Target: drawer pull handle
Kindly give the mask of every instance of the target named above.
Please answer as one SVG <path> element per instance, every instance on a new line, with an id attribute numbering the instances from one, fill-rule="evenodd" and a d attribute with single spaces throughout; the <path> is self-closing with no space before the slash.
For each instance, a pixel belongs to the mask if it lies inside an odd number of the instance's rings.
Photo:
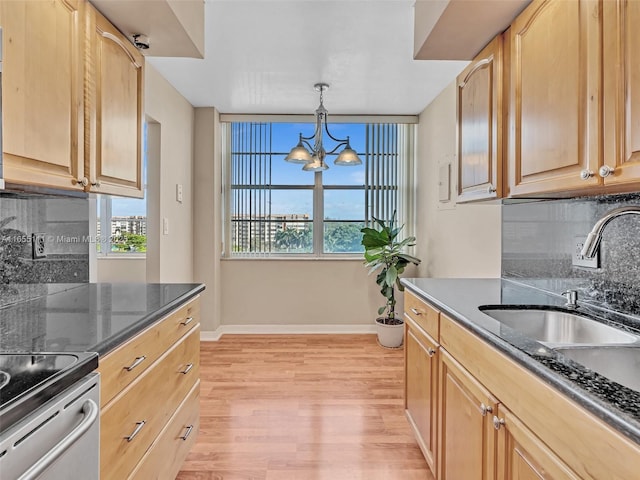
<path id="1" fill-rule="evenodd" d="M 147 423 L 144 420 L 140 422 L 136 422 L 136 427 L 132 433 L 128 436 L 123 438 L 125 438 L 128 442 L 131 442 L 138 434 L 144 426 Z"/>
<path id="2" fill-rule="evenodd" d="M 194 318 L 190 316 L 185 319 L 186 320 L 180 323 L 180 324 L 184 326 L 188 325 L 190 323 L 194 320 Z"/>
<path id="3" fill-rule="evenodd" d="M 181 440 L 186 441 L 189 436 L 191 433 L 194 427 L 193 425 L 188 425 L 186 428 L 185 434 L 183 436 L 179 437 Z"/>
<path id="4" fill-rule="evenodd" d="M 142 363 L 146 358 L 146 356 L 139 356 L 141 357 L 136 357 L 135 361 L 129 366 L 127 367 L 122 367 L 128 371 L 131 371 Z"/>
<path id="5" fill-rule="evenodd" d="M 421 312 L 415 308 L 410 308 L 410 311 L 414 314 L 420 316 L 418 315 L 422 315 L 422 312 Z"/>
<path id="6" fill-rule="evenodd" d="M 186 374 L 193 368 L 194 364 L 190 363 L 189 365 L 188 363 L 185 369 L 179 373 Z"/>

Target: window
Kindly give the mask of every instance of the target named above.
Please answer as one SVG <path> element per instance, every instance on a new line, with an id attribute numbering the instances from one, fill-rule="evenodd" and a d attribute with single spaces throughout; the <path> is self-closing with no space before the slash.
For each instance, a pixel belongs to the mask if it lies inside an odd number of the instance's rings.
<path id="1" fill-rule="evenodd" d="M 340 138 L 350 137 L 350 144 L 363 161 L 363 165 L 346 167 L 332 165 L 337 154 L 328 155 L 329 170 L 317 173 L 301 171 L 301 165 L 283 161 L 300 133 L 307 137 L 313 133 L 314 125 L 308 123 L 233 122 L 223 123 L 226 141 L 225 152 L 226 181 L 225 210 L 225 255 L 231 257 L 281 255 L 316 256 L 360 255 L 363 250 L 360 229 L 375 217 L 388 220 L 395 209 L 402 210 L 403 200 L 399 195 L 402 176 L 408 171 L 409 147 L 413 125 L 400 124 L 331 123 L 329 127 L 333 135 Z"/>
<path id="2" fill-rule="evenodd" d="M 147 204 L 146 200 L 147 194 L 147 125 L 145 122 L 143 136 L 143 179 L 144 199 L 114 197 L 107 195 L 96 195 L 97 205 L 96 248 L 99 255 L 145 255 L 147 244 Z"/>
<path id="3" fill-rule="evenodd" d="M 96 249 L 100 255 L 123 254 L 135 254 L 140 255 L 146 253 L 147 237 L 147 226 L 146 199 L 134 199 L 113 197 L 106 195 L 97 195 L 98 220 Z"/>

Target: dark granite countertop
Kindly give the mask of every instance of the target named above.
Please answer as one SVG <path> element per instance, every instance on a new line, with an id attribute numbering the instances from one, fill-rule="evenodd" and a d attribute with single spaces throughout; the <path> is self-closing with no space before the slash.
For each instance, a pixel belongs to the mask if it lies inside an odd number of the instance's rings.
<path id="1" fill-rule="evenodd" d="M 42 289 L 43 295 L 29 300 L 22 301 L 0 308 L 0 352 L 97 352 L 101 357 L 181 304 L 200 293 L 205 288 L 203 284 L 138 284 L 116 283 L 90 283 L 86 284 L 60 284 Z"/>
<path id="2" fill-rule="evenodd" d="M 566 358 L 562 354 L 528 338 L 483 313 L 478 307 L 482 305 L 542 305 L 562 308 L 565 301 L 563 297 L 505 279 L 458 279 L 415 278 L 401 280 L 404 285 L 419 296 L 504 353 L 634 441 L 640 444 L 640 392 L 622 386 Z M 640 320 L 610 311 L 598 309 L 588 305 L 583 305 L 575 312 L 640 335 Z"/>

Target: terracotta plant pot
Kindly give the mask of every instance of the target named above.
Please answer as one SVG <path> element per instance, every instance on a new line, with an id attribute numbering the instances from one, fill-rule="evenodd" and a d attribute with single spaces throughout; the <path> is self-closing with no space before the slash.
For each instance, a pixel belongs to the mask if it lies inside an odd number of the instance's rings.
<path id="1" fill-rule="evenodd" d="M 388 348 L 398 348 L 403 345 L 404 327 L 404 321 L 396 317 L 391 324 L 387 318 L 380 317 L 376 319 L 376 326 L 378 341 L 381 346 Z"/>

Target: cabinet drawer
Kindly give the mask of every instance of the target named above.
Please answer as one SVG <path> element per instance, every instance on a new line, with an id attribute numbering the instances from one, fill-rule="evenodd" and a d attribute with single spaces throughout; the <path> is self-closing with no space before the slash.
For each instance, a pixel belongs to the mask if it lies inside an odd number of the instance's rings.
<path id="1" fill-rule="evenodd" d="M 101 407 L 105 406 L 120 392 L 150 367 L 166 350 L 199 322 L 200 311 L 199 306 L 199 300 L 197 297 L 190 302 L 169 314 L 137 335 L 125 344 L 101 358 L 98 370 L 101 374 Z"/>
<path id="2" fill-rule="evenodd" d="M 439 342 L 439 312 L 420 299 L 414 294 L 407 290 L 405 293 L 404 299 L 405 305 L 404 304 L 405 313 L 430 335 L 437 342 Z"/>
<path id="3" fill-rule="evenodd" d="M 146 480 L 162 478 L 175 478 L 179 471 L 186 457 L 196 440 L 199 429 L 199 416 L 200 382 L 198 381 L 193 387 L 172 418 L 145 455 L 129 478 L 131 480 L 135 479 Z"/>
<path id="4" fill-rule="evenodd" d="M 126 478 L 164 427 L 181 402 L 199 378 L 199 325 L 182 339 L 108 405 L 101 415 L 101 479 L 118 479 Z"/>

